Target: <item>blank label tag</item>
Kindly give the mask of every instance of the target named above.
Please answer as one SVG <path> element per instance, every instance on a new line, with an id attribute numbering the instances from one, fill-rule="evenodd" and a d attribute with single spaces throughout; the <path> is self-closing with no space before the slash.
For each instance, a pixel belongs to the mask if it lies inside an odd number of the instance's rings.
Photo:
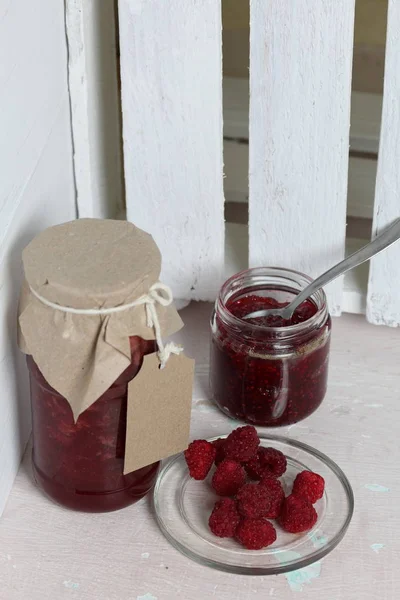
<path id="1" fill-rule="evenodd" d="M 124 474 L 128 473 L 175 454 L 187 448 L 189 436 L 194 366 L 194 360 L 182 355 L 171 355 L 164 369 L 159 369 L 159 361 L 156 354 L 145 355 L 142 367 L 139 373 L 128 385 L 127 422 Z"/>

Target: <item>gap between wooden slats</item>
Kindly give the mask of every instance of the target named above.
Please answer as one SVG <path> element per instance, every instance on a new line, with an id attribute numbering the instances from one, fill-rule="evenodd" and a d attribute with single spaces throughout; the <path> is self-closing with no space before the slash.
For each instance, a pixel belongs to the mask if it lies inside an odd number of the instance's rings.
<path id="1" fill-rule="evenodd" d="M 221 26 L 221 8 L 219 0 L 171 0 L 167 2 L 134 0 L 120 0 L 119 5 L 123 124 L 127 218 L 153 235 L 162 252 L 163 259 L 162 280 L 172 286 L 175 296 L 184 299 L 214 300 L 221 281 L 224 258 L 224 227 L 223 204 Z"/>
<path id="2" fill-rule="evenodd" d="M 385 75 L 381 131 L 375 197 L 373 225 L 373 235 L 377 234 L 395 219 L 400 216 L 400 172 L 399 168 L 400 150 L 400 74 L 399 67 L 400 41 L 400 3 L 396 0 L 389 0 L 386 49 Z M 367 300 L 367 318 L 371 323 L 395 326 L 400 325 L 400 278 L 399 274 L 400 254 L 400 247 L 399 242 L 371 260 Z"/>
<path id="3" fill-rule="evenodd" d="M 350 114 L 351 72 L 353 44 L 354 0 L 268 0 L 251 0 L 250 63 L 249 251 L 250 265 L 273 265 L 290 267 L 315 276 L 343 258 L 345 244 L 346 204 Z M 331 314 L 341 314 L 343 281 L 337 280 L 327 288 Z"/>
<path id="4" fill-rule="evenodd" d="M 123 191 L 120 109 L 116 43 L 116 20 L 114 0 L 65 0 L 65 15 L 68 50 L 68 80 L 70 99 L 72 134 L 74 149 L 74 168 L 78 216 L 93 218 L 114 218 L 123 210 Z"/>

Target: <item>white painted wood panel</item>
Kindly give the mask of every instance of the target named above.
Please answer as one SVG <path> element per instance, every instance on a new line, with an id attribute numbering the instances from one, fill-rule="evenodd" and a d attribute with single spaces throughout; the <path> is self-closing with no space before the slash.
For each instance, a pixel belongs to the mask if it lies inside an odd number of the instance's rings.
<path id="1" fill-rule="evenodd" d="M 374 158 L 350 157 L 349 162 L 347 199 L 347 216 L 371 219 L 373 214 L 375 185 L 377 162 Z M 231 140 L 224 140 L 224 190 L 226 202 L 248 202 L 249 189 L 248 184 L 248 159 L 249 151 L 248 144 Z"/>
<path id="2" fill-rule="evenodd" d="M 349 161 L 347 206 L 347 215 L 357 217 L 372 218 L 373 213 L 376 172 L 377 162 L 370 156 L 364 158 L 360 155 L 364 153 L 377 154 L 378 150 L 382 104 L 382 96 L 378 94 L 373 94 L 353 92 L 351 98 L 350 150 L 360 153 L 359 157 L 350 156 Z M 249 79 L 224 77 L 223 83 L 224 115 L 224 137 L 229 138 L 224 141 L 224 153 L 225 175 L 224 185 L 226 201 L 247 202 L 248 198 L 248 149 L 245 144 L 236 142 L 237 139 L 248 140 L 249 112 Z"/>
<path id="3" fill-rule="evenodd" d="M 45 227 L 61 221 L 72 219 L 76 216 L 67 74 L 67 53 L 65 35 L 64 4 L 53 0 L 42 0 L 38 3 L 0 1 L 0 269 L 0 379 L 1 383 L 0 412 L 0 515 L 4 506 L 30 432 L 30 405 L 25 359 L 16 346 L 16 313 L 21 275 L 21 251 L 33 236 Z"/>
<path id="4" fill-rule="evenodd" d="M 249 260 L 251 266 L 266 264 L 290 267 L 315 276 L 344 257 L 345 239 L 351 79 L 354 15 L 354 0 L 278 0 L 251 0 L 250 64 L 249 199 Z M 336 280 L 327 289 L 331 314 L 340 314 L 342 301 L 342 280 Z"/>
<path id="5" fill-rule="evenodd" d="M 222 132 L 221 8 L 219 0 L 170 0 L 166 2 L 134 0 L 120 0 L 119 9 L 124 152 L 126 189 L 127 218 L 140 227 L 152 233 L 163 254 L 162 279 L 172 287 L 176 298 L 214 299 L 222 279 L 224 247 Z"/>
<path id="6" fill-rule="evenodd" d="M 386 48 L 386 54 L 382 121 L 376 187 L 373 226 L 373 235 L 377 234 L 394 220 L 400 216 L 400 172 L 399 168 L 400 154 L 400 140 L 399 136 L 400 120 L 400 73 L 398 64 L 400 51 L 400 3 L 396 0 L 389 0 Z M 367 318 L 371 323 L 395 326 L 400 325 L 400 280 L 399 275 L 400 253 L 399 242 L 371 260 L 367 304 Z"/>
<path id="7" fill-rule="evenodd" d="M 66 28 L 68 44 L 69 72 L 69 84 L 73 133 L 74 159 L 78 213 L 80 217 L 115 218 L 121 210 L 124 202 L 121 142 L 120 104 L 118 78 L 115 0 L 66 0 Z"/>
<path id="8" fill-rule="evenodd" d="M 378 153 L 382 103 L 382 94 L 377 94 L 352 91 L 351 98 L 351 112 L 350 145 L 352 151 Z M 249 127 L 249 80 L 245 78 L 224 77 L 223 82 L 224 132 L 225 136 L 232 138 L 241 138 L 248 139 Z"/>

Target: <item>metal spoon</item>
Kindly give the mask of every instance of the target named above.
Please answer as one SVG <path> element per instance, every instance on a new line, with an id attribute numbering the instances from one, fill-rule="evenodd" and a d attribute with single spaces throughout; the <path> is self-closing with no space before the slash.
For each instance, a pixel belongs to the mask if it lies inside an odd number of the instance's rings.
<path id="1" fill-rule="evenodd" d="M 288 321 L 297 307 L 316 291 L 334 279 L 357 266 L 363 263 L 395 242 L 400 238 L 400 219 L 398 219 L 382 233 L 373 240 L 321 275 L 300 292 L 288 305 L 283 308 L 264 309 L 252 312 L 246 315 L 244 319 L 263 317 L 277 315 Z"/>

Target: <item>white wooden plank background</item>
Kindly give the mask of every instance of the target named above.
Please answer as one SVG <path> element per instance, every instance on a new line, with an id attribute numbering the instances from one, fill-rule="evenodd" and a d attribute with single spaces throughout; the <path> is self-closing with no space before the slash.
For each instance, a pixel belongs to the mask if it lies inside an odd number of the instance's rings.
<path id="1" fill-rule="evenodd" d="M 294 600 L 397 600 L 399 595 L 400 514 L 398 510 L 400 496 L 398 426 L 400 415 L 400 353 L 397 331 L 387 328 L 374 328 L 361 316 L 345 315 L 333 321 L 329 386 L 327 396 L 319 409 L 307 419 L 295 425 L 279 429 L 276 433 L 307 443 L 327 454 L 342 468 L 349 479 L 355 493 L 355 511 L 348 533 L 338 547 L 323 560 L 305 569 L 284 575 L 264 577 L 231 575 L 198 565 L 176 551 L 162 535 L 156 523 L 149 498 L 118 512 L 98 515 L 72 512 L 53 504 L 32 483 L 29 453 L 22 465 L 0 525 L 0 596 L 2 600 Z M 212 305 L 192 303 L 182 314 L 186 326 L 176 338 L 184 343 L 187 354 L 196 358 L 191 436 L 195 438 L 215 436 L 232 430 L 237 424 L 224 415 L 211 403 L 208 395 L 209 357 L 209 321 Z"/>
<path id="2" fill-rule="evenodd" d="M 372 219 L 373 213 L 375 185 L 377 161 L 370 157 L 362 157 L 364 153 L 378 154 L 381 115 L 382 109 L 382 95 L 378 94 L 355 92 L 351 96 L 350 150 L 360 153 L 358 157 L 350 156 L 349 160 L 347 206 L 347 215 L 352 216 Z M 224 133 L 227 138 L 248 140 L 249 118 L 249 79 L 226 77 L 223 80 Z M 248 145 L 229 139 L 224 141 L 224 154 L 225 174 L 224 185 L 226 202 L 248 202 Z"/>
<path id="3" fill-rule="evenodd" d="M 77 203 L 79 217 L 114 218 L 119 214 L 124 204 L 124 191 L 122 169 L 120 100 L 119 96 L 116 42 L 115 0 L 66 0 L 65 7 L 69 65 L 69 87 L 70 93 Z"/>
<path id="4" fill-rule="evenodd" d="M 30 432 L 30 404 L 25 359 L 16 346 L 16 314 L 21 276 L 21 251 L 34 235 L 47 226 L 76 217 L 67 73 L 67 53 L 65 37 L 64 4 L 53 0 L 42 0 L 38 3 L 12 2 L 0 0 L 0 245 L 0 379 L 1 383 L 0 408 L 0 515 L 20 463 L 20 459 Z"/>
<path id="5" fill-rule="evenodd" d="M 382 105 L 382 94 L 352 91 L 351 98 L 351 116 L 350 139 L 351 150 L 378 153 Z M 248 139 L 249 127 L 249 78 L 223 77 L 224 134 L 229 137 Z"/>
<path id="6" fill-rule="evenodd" d="M 250 237 L 249 256 L 250 265 L 274 264 L 294 268 L 314 276 L 340 260 L 344 254 L 350 112 L 350 94 L 354 16 L 354 0 L 269 0 L 251 0 L 250 64 L 250 102 L 249 233 Z M 341 314 L 342 280 L 332 282 L 327 289 L 331 314 Z"/>
<path id="7" fill-rule="evenodd" d="M 400 41 L 400 3 L 396 0 L 389 0 L 386 51 L 382 120 L 374 210 L 373 231 L 374 235 L 378 233 L 392 221 L 400 216 L 400 171 L 399 167 L 400 155 L 400 74 L 399 67 Z M 371 323 L 395 326 L 400 325 L 400 280 L 399 275 L 400 253 L 400 245 L 398 243 L 371 260 L 367 305 L 367 318 Z"/>
<path id="8" fill-rule="evenodd" d="M 221 282 L 224 248 L 222 133 L 221 11 L 220 0 L 170 0 L 166 2 L 134 0 L 120 0 L 119 8 L 124 152 L 126 189 L 127 218 L 153 235 L 163 254 L 162 280 L 171 285 L 177 298 L 214 299 Z"/>
<path id="9" fill-rule="evenodd" d="M 357 157 L 349 157 L 349 164 L 347 198 L 347 216 L 351 216 L 372 219 L 374 203 L 375 184 L 377 167 L 377 161 L 372 158 Z M 224 140 L 224 169 L 225 173 L 224 186 L 226 202 L 248 202 L 249 189 L 248 184 L 248 164 L 249 148 L 247 144 L 231 140 Z"/>

